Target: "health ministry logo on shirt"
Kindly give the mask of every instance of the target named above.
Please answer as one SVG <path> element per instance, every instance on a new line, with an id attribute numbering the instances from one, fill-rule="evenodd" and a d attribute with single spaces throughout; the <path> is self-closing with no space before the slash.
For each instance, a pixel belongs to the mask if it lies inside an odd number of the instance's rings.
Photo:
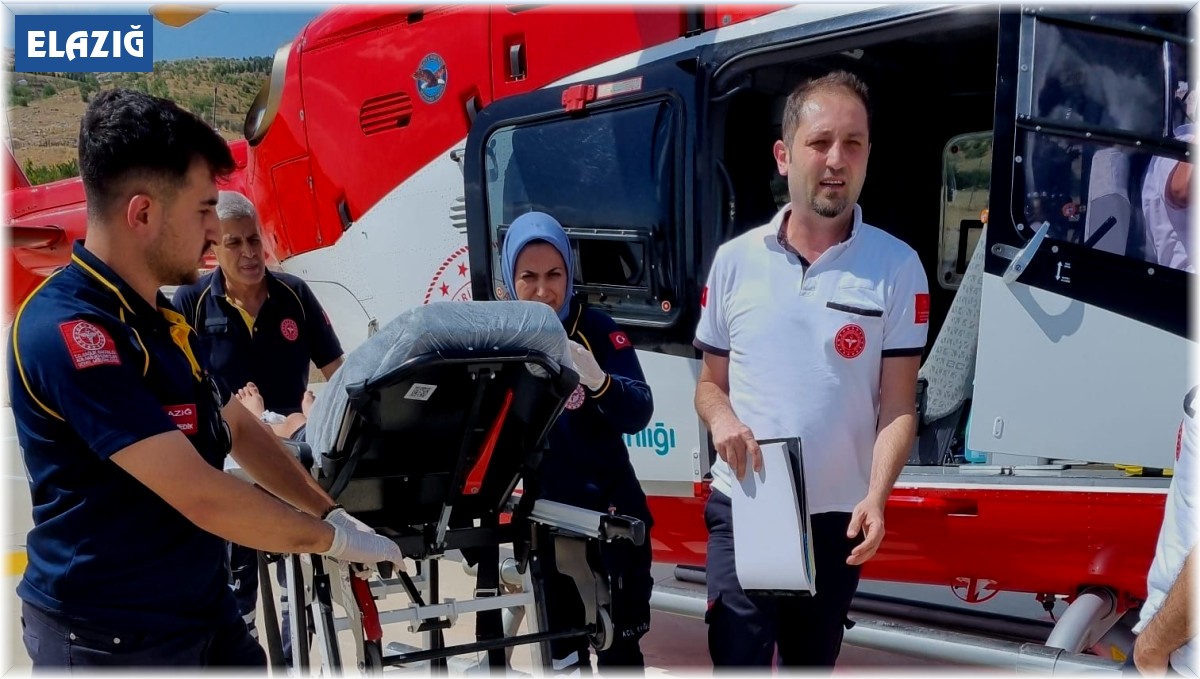
<path id="1" fill-rule="evenodd" d="M 15 15 L 15 70 L 19 72 L 149 72 L 153 71 L 152 20 L 149 15 Z"/>

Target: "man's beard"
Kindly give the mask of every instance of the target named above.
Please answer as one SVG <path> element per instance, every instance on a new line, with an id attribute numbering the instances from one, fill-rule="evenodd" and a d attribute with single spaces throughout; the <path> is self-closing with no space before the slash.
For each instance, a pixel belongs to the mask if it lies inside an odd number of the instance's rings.
<path id="1" fill-rule="evenodd" d="M 165 248 L 162 239 L 155 242 L 148 254 L 147 264 L 155 278 L 161 285 L 171 285 L 180 286 L 195 283 L 199 278 L 198 266 L 195 265 L 185 268 L 172 260 Z"/>
<path id="2" fill-rule="evenodd" d="M 843 199 L 830 200 L 819 197 L 814 197 L 811 201 L 811 208 L 814 213 L 826 218 L 833 218 L 839 216 L 846 210 L 849 205 L 849 200 Z"/>

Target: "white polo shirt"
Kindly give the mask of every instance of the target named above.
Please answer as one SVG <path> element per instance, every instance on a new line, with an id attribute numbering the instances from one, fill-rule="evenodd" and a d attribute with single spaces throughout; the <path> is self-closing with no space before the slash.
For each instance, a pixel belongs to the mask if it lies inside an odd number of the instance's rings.
<path id="1" fill-rule="evenodd" d="M 927 279 L 916 252 L 902 241 L 861 221 L 861 209 L 855 204 L 853 226 L 848 239 L 830 248 L 809 265 L 779 237 L 789 205 L 771 221 L 719 247 L 704 292 L 695 346 L 703 351 L 729 357 L 730 400 L 735 414 L 759 438 L 800 437 L 810 513 L 849 511 L 866 496 L 877 429 L 881 362 L 886 356 L 921 355 L 927 339 L 929 300 Z M 719 458 L 712 468 L 713 488 L 729 495 L 735 480 L 730 466 Z"/>
<path id="2" fill-rule="evenodd" d="M 1154 559 L 1147 577 L 1148 596 L 1140 612 L 1140 618 L 1133 631 L 1140 634 L 1159 610 L 1182 568 L 1188 555 L 1197 545 L 1195 480 L 1194 476 L 1198 441 L 1197 423 L 1194 409 L 1200 405 L 1198 401 L 1185 404 L 1185 417 L 1180 429 L 1173 478 L 1168 494 L 1165 510 Z M 1183 676 L 1196 677 L 1200 669 L 1200 658 L 1196 654 L 1200 647 L 1200 640 L 1194 637 L 1170 655 L 1170 666 Z M 1189 400 L 1195 396 L 1189 393 Z"/>
<path id="3" fill-rule="evenodd" d="M 1142 195 L 1142 207 L 1149 239 L 1153 246 L 1158 264 L 1191 272 L 1195 270 L 1190 253 L 1188 211 L 1187 207 L 1178 207 L 1169 202 L 1165 194 L 1169 177 L 1179 162 L 1172 158 L 1156 156 L 1150 162 L 1146 172 Z M 1187 124 L 1175 129 L 1176 138 L 1190 143 L 1194 136 L 1193 125 Z"/>

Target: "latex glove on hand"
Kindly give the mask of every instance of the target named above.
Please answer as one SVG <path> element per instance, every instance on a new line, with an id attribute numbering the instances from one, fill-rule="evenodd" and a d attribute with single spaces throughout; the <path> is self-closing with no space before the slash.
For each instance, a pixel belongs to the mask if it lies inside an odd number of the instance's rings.
<path id="1" fill-rule="evenodd" d="M 357 576 L 364 579 L 369 578 L 375 565 L 380 562 L 389 561 L 399 570 L 405 571 L 403 555 L 394 541 L 378 534 L 368 526 L 352 516 L 341 507 L 331 512 L 324 520 L 335 529 L 332 545 L 323 555 L 342 561 L 363 564 L 368 568 L 354 572 Z"/>
<path id="2" fill-rule="evenodd" d="M 599 365 L 591 352 L 575 341 L 569 341 L 575 371 L 579 374 L 581 383 L 592 391 L 598 390 L 605 382 L 606 374 Z"/>

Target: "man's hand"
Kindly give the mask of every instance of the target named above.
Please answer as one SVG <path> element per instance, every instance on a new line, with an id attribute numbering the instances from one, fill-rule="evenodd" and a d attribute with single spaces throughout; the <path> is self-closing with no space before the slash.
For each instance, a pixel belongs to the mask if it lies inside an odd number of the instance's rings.
<path id="1" fill-rule="evenodd" d="M 760 448 L 751 430 L 734 416 L 730 415 L 714 421 L 711 431 L 715 448 L 719 456 L 728 463 L 739 481 L 744 478 L 748 462 L 756 473 L 762 470 L 762 457 Z"/>
<path id="2" fill-rule="evenodd" d="M 853 511 L 851 520 L 847 530 L 847 537 L 852 538 L 858 535 L 861 529 L 864 534 L 864 541 L 854 548 L 846 561 L 848 565 L 856 566 L 864 563 L 874 556 L 883 540 L 884 534 L 884 503 L 869 497 L 857 504 Z"/>
<path id="3" fill-rule="evenodd" d="M 357 531 L 373 533 L 376 532 L 365 524 L 348 513 L 344 508 L 338 507 L 332 511 L 326 516 L 325 521 L 337 528 L 352 531 Z M 351 570 L 355 575 L 362 579 L 369 579 L 374 571 L 374 564 L 364 564 L 362 569 Z"/>
<path id="4" fill-rule="evenodd" d="M 1170 652 L 1155 648 L 1148 641 L 1147 637 L 1139 635 L 1133 649 L 1134 662 L 1139 672 L 1144 676 L 1161 677 L 1166 675 L 1168 668 Z"/>
<path id="5" fill-rule="evenodd" d="M 342 561 L 363 564 L 368 570 L 356 573 L 359 577 L 366 578 L 370 576 L 370 571 L 380 562 L 389 561 L 400 571 L 406 570 L 402 554 L 395 542 L 388 538 L 377 534 L 373 529 L 349 515 L 344 509 L 338 508 L 325 518 L 325 522 L 334 528 L 335 533 L 331 547 L 322 554 Z"/>

